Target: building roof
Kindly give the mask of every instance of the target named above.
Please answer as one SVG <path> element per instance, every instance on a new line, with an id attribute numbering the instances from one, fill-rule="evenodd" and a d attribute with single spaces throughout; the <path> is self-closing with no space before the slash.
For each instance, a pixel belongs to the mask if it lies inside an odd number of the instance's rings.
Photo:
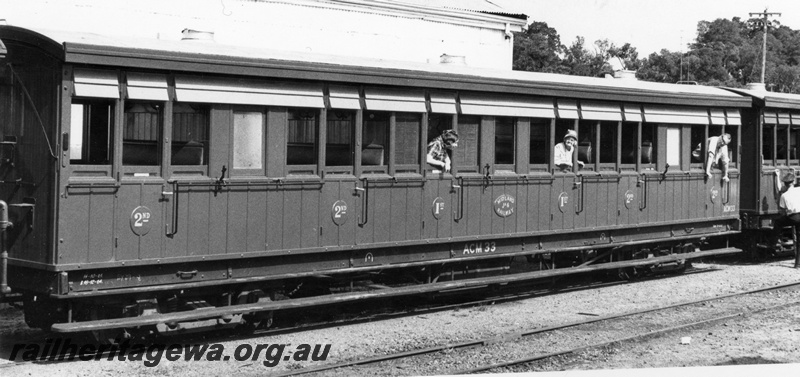
<path id="1" fill-rule="evenodd" d="M 497 15 L 527 20 L 528 16 L 521 12 L 514 10 L 505 8 L 490 0 L 400 0 L 394 2 L 403 3 L 407 3 L 448 9 L 452 9 Z"/>

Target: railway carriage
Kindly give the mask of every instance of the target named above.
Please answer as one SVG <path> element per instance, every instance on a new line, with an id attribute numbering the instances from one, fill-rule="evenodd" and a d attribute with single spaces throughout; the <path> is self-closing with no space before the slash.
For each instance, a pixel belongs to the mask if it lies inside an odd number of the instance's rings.
<path id="1" fill-rule="evenodd" d="M 2 125 L 2 193 L 5 234 L 4 287 L 21 296 L 29 325 L 59 332 L 149 329 L 165 332 L 237 325 L 248 329 L 269 322 L 272 310 L 533 279 L 599 270 L 633 271 L 637 268 L 681 267 L 687 259 L 740 251 L 730 247 L 701 249 L 703 241 L 739 233 L 739 144 L 747 145 L 739 111 L 752 105 L 750 98 L 717 88 L 507 71 L 490 71 L 449 64 L 416 64 L 299 54 L 184 41 L 138 40 L 0 26 L 4 48 L 0 76 L 0 121 Z M 707 180 L 693 147 L 722 132 L 733 134 L 730 182 L 723 181 L 718 170 Z M 449 128 L 461 135 L 449 174 L 432 169 L 425 162 L 427 141 Z M 569 129 L 577 131 L 579 143 L 575 157 L 585 165 L 570 172 L 558 172 L 553 163 L 554 146 Z M 347 292 L 329 295 L 331 286 Z M 511 268 L 522 259 L 526 269 Z"/>
<path id="2" fill-rule="evenodd" d="M 791 170 L 797 173 L 800 168 L 800 158 L 798 140 L 800 133 L 800 95 L 782 93 L 768 92 L 757 86 L 747 88 L 730 90 L 753 99 L 752 106 L 742 110 L 743 133 L 742 154 L 749 157 L 742 159 L 742 170 L 741 214 L 743 230 L 741 245 L 757 257 L 768 255 L 789 255 L 795 252 L 794 241 L 790 231 L 773 232 L 773 222 L 780 215 L 778 206 L 781 193 L 776 186 L 776 170 L 779 175 Z"/>

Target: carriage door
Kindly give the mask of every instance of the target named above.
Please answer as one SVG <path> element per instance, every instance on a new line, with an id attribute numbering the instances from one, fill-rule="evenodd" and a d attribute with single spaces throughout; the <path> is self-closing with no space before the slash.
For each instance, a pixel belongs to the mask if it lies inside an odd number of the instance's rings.
<path id="1" fill-rule="evenodd" d="M 117 155 L 121 155 L 121 171 L 120 186 L 116 209 L 117 245 L 117 258 L 124 260 L 159 258 L 163 257 L 163 239 L 168 221 L 166 209 L 173 200 L 171 186 L 167 185 L 162 175 L 163 147 L 165 141 L 163 136 L 164 120 L 164 102 L 125 100 L 121 133 L 121 149 Z"/>

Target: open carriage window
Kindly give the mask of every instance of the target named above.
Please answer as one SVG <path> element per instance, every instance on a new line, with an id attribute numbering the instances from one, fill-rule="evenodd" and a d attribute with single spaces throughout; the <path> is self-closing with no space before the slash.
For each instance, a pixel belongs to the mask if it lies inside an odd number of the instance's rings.
<path id="1" fill-rule="evenodd" d="M 384 116 L 378 116 L 374 113 L 369 113 L 365 119 L 362 133 L 361 154 L 361 160 L 362 170 L 365 172 L 385 173 L 385 167 L 388 163 L 389 141 L 389 113 L 382 113 Z"/>
<path id="2" fill-rule="evenodd" d="M 618 122 L 608 121 L 601 121 L 600 123 L 599 160 L 601 169 L 606 170 L 615 170 L 617 161 L 618 143 L 617 133 L 618 127 Z"/>
<path id="3" fill-rule="evenodd" d="M 509 117 L 497 117 L 495 121 L 495 171 L 504 171 L 513 172 L 515 160 L 515 139 L 516 119 Z"/>
<path id="4" fill-rule="evenodd" d="M 645 123 L 642 126 L 642 146 L 641 144 L 642 151 L 640 155 L 640 160 L 642 169 L 648 169 L 652 170 L 656 169 L 657 145 L 658 147 L 657 138 L 657 124 Z"/>
<path id="5" fill-rule="evenodd" d="M 690 145 L 691 149 L 690 156 L 690 163 L 692 168 L 703 168 L 704 159 L 707 154 L 705 150 L 707 137 L 706 136 L 706 125 L 691 125 Z"/>
<path id="6" fill-rule="evenodd" d="M 114 113 L 114 106 L 110 101 L 94 100 L 86 100 L 84 101 L 75 101 L 71 106 L 71 116 L 69 145 L 70 163 L 84 165 L 111 165 L 112 156 Z"/>
<path id="7" fill-rule="evenodd" d="M 777 125 L 776 154 L 776 160 L 777 164 L 782 165 L 786 165 L 787 161 L 788 150 L 787 135 L 787 126 Z"/>
<path id="8" fill-rule="evenodd" d="M 139 166 L 159 166 L 161 159 L 161 150 L 160 146 L 162 123 L 163 106 L 159 103 L 132 102 L 126 104 L 124 116 L 123 133 L 122 165 Z"/>
<path id="9" fill-rule="evenodd" d="M 621 164 L 626 166 L 627 169 L 631 169 L 632 166 L 636 164 L 637 157 L 641 155 L 641 153 L 637 145 L 638 133 L 638 123 L 632 122 L 623 122 L 622 126 L 621 143 Z"/>
<path id="10" fill-rule="evenodd" d="M 209 138 L 209 107 L 202 105 L 178 104 L 173 105 L 173 114 L 171 158 L 171 165 L 184 166 L 189 166 L 206 165 L 208 160 Z"/>
<path id="11" fill-rule="evenodd" d="M 549 147 L 550 137 L 551 119 L 541 118 L 532 118 L 530 121 L 530 130 L 529 161 L 532 166 L 538 170 L 542 171 L 546 170 L 550 160 L 550 145 Z"/>
<path id="12" fill-rule="evenodd" d="M 326 166 L 352 166 L 353 162 L 353 142 L 355 126 L 355 112 L 334 110 L 327 113 L 326 143 L 325 148 Z"/>

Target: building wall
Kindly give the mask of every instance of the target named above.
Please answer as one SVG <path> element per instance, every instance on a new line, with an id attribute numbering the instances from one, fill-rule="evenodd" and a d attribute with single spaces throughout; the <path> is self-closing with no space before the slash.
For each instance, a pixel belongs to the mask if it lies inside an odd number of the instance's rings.
<path id="1" fill-rule="evenodd" d="M 141 0 L 135 1 L 83 0 L 58 1 L 36 0 L 0 0 L 0 16 L 10 25 L 114 35 L 167 39 L 179 39 L 184 28 L 215 32 L 215 43 L 242 46 L 392 60 L 438 63 L 442 54 L 464 56 L 468 66 L 511 70 L 513 38 L 506 35 L 504 23 L 509 22 L 510 31 L 519 31 L 524 25 L 524 20 L 452 10 L 428 13 L 431 8 L 409 6 L 402 11 L 382 8 L 379 3 L 366 0 L 344 4 L 331 1 L 321 2 L 314 0 L 276 1 L 221 0 Z"/>

